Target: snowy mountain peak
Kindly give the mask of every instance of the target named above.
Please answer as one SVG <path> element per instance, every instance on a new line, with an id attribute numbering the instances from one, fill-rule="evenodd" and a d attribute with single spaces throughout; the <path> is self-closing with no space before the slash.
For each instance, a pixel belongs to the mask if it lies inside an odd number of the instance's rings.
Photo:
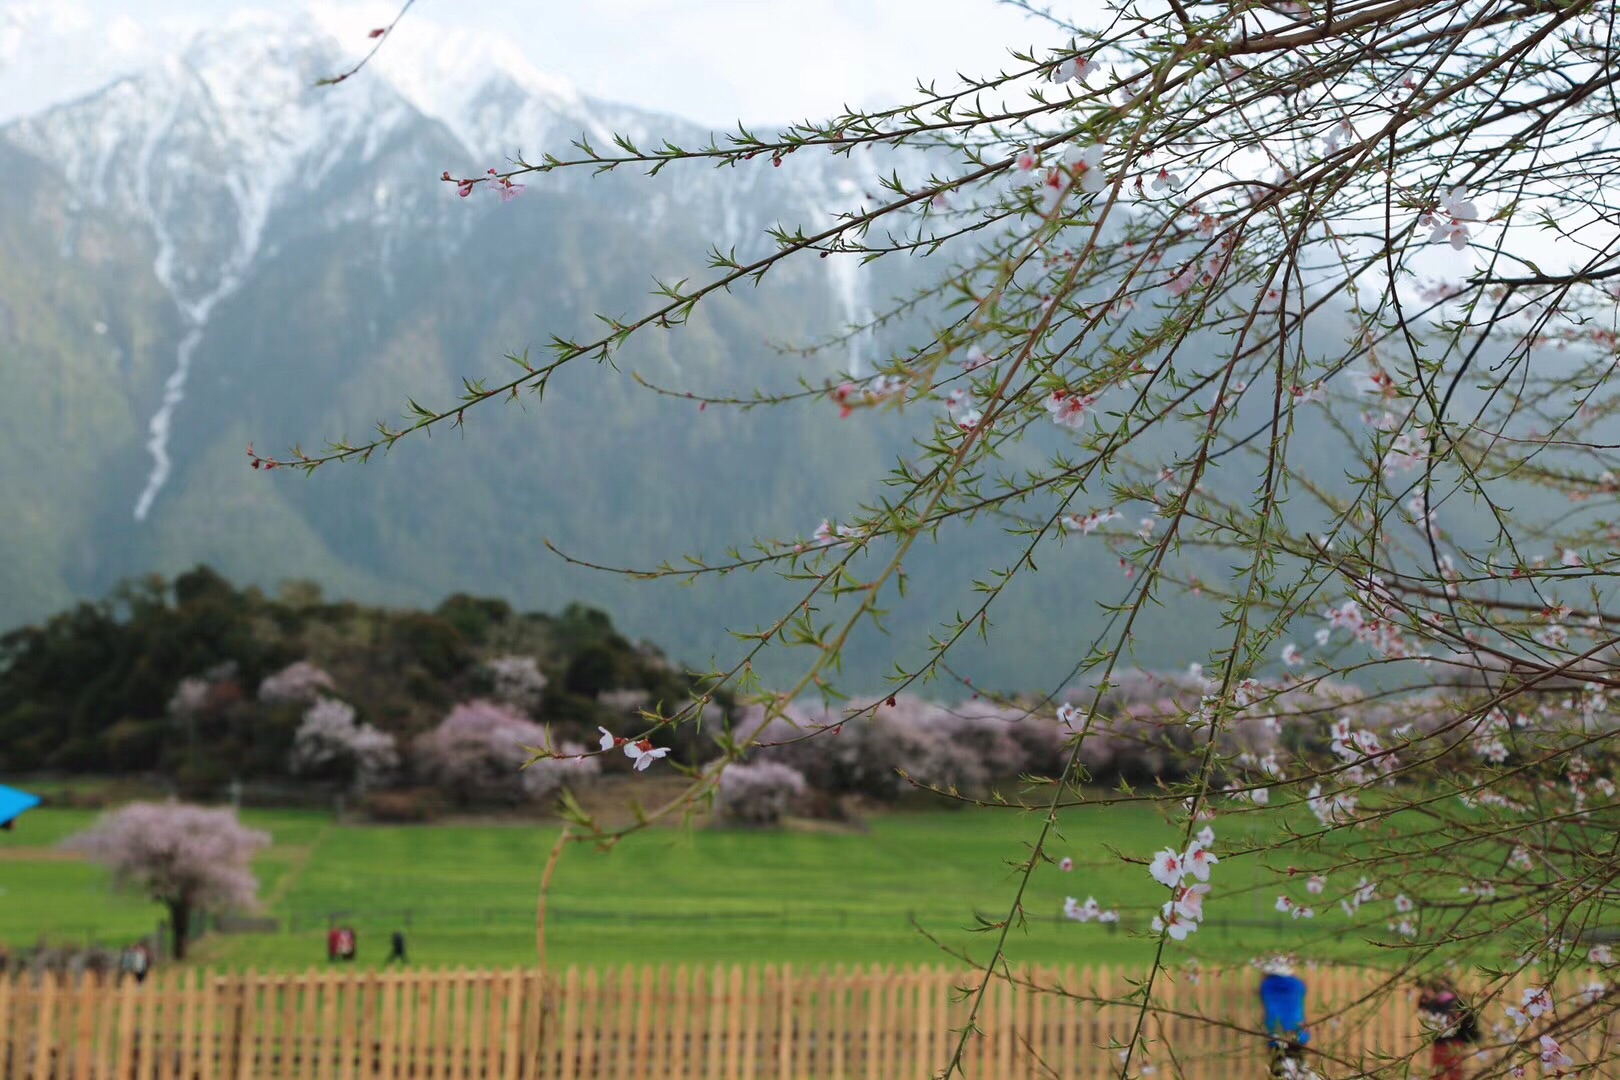
<path id="1" fill-rule="evenodd" d="M 494 149 L 480 142 L 496 134 L 480 116 L 492 98 L 520 98 L 546 111 L 575 116 L 587 109 L 584 100 L 572 82 L 540 72 L 509 41 L 486 32 L 448 26 L 414 16 L 399 23 L 373 61 L 372 69 L 424 114 L 442 122 L 476 153 L 487 153 Z M 368 24 L 353 8 L 322 7 L 311 9 L 311 20 L 335 41 L 347 43 L 367 42 Z"/>

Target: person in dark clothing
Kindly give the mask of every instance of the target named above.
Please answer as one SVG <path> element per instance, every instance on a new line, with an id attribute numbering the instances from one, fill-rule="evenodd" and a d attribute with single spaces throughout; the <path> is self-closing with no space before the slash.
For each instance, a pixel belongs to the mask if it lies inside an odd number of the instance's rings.
<path id="1" fill-rule="evenodd" d="M 144 942 L 138 942 L 123 951 L 120 960 L 120 967 L 124 973 L 133 977 L 139 983 L 144 983 L 151 968 L 151 952 Z"/>
<path id="2" fill-rule="evenodd" d="M 1432 1077 L 1436 1080 L 1464 1080 L 1463 1068 L 1469 1053 L 1469 1045 L 1477 1041 L 1479 1037 L 1477 1020 L 1472 1009 L 1464 1003 L 1449 980 L 1441 977 L 1420 985 L 1418 1007 L 1426 1027 L 1435 1032 L 1432 1055 Z"/>
<path id="3" fill-rule="evenodd" d="M 409 964 L 406 952 L 406 941 L 403 932 L 396 929 L 391 936 L 391 951 L 385 962 L 385 966 L 392 963 L 396 960 L 402 964 Z"/>

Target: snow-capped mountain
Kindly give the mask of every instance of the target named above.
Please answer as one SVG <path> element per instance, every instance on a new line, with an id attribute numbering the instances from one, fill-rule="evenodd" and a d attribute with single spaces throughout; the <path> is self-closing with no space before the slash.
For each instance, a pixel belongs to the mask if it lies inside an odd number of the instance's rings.
<path id="1" fill-rule="evenodd" d="M 128 575 L 209 562 L 244 580 L 315 579 L 359 598 L 428 602 L 456 589 L 501 594 L 524 606 L 556 607 L 577 598 L 606 605 L 636 632 L 687 643 L 694 658 L 730 647 L 726 629 L 768 612 L 782 584 L 763 574 L 672 605 L 668 594 L 539 562 L 539 538 L 636 566 L 762 536 L 797 536 L 856 507 L 926 416 L 866 424 L 814 405 L 738 414 L 648 392 L 629 373 L 674 390 L 737 395 L 829 379 L 871 351 L 902 346 L 903 326 L 808 358 L 778 351 L 841 330 L 890 295 L 908 294 L 929 271 L 909 259 L 797 258 L 751 288 L 716 295 L 682 328 L 640 338 L 608 367 L 578 364 L 554 376 L 542 403 L 484 407 L 451 439 L 413 440 L 373 466 L 326 469 L 310 479 L 248 470 L 242 447 L 317 446 L 398 416 L 405 400 L 451 401 L 465 378 L 503 378 L 507 353 L 601 332 L 596 316 L 647 312 L 654 280 L 703 279 L 710 246 L 769 251 L 771 225 L 823 227 L 832 213 L 861 205 L 891 169 L 909 175 L 906 155 L 792 156 L 777 168 L 766 158 L 718 169 L 702 161 L 673 164 L 658 176 L 577 169 L 536 176 L 512 204 L 478 192 L 463 200 L 439 175 L 473 176 L 518 154 L 563 153 L 580 133 L 605 150 L 615 130 L 644 143 L 707 144 L 706 129 L 591 98 L 532 70 L 506 47 L 471 35 L 392 40 L 360 74 L 335 87 L 314 86 L 359 55 L 309 16 L 238 17 L 194 39 L 182 50 L 79 99 L 0 126 L 0 487 L 0 551 L 0 627 L 42 615 Z"/>
<path id="2" fill-rule="evenodd" d="M 0 137 L 61 172 L 73 205 L 88 204 L 146 228 L 154 249 L 153 272 L 174 301 L 184 325 L 159 399 L 146 421 L 149 471 L 132 503 L 135 519 L 146 519 L 173 473 L 172 436 L 200 346 L 216 307 L 244 287 L 265 255 L 309 233 L 329 232 L 344 222 L 363 221 L 380 233 L 384 284 L 397 276 L 388 252 L 402 233 L 434 239 L 451 254 L 493 208 L 482 198 L 459 204 L 438 174 L 476 175 L 527 150 L 568 153 L 570 140 L 583 137 L 607 149 L 616 131 L 643 142 L 664 138 L 695 147 L 711 136 L 688 123 L 586 98 L 565 83 L 536 72 L 507 44 L 475 32 L 400 35 L 362 75 L 333 88 L 316 83 L 351 62 L 351 55 L 315 16 L 247 14 L 197 36 L 181 53 L 77 101 L 7 125 Z M 673 168 L 655 183 L 624 175 L 593 182 L 587 170 L 560 172 L 532 182 L 548 191 L 584 193 L 651 227 L 671 222 L 750 255 L 766 249 L 765 229 L 781 220 L 819 226 L 877 184 L 871 159 L 834 159 L 777 169 L 714 170 L 699 162 Z M 847 322 L 864 321 L 871 308 L 855 259 L 825 260 L 826 281 Z"/>

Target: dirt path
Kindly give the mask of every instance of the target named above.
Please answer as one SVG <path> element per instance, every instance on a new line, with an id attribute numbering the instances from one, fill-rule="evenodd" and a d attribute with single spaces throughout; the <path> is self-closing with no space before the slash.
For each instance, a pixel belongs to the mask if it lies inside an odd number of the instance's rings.
<path id="1" fill-rule="evenodd" d="M 289 890 L 301 879 L 318 847 L 334 826 L 330 823 L 322 826 L 312 841 L 304 845 L 276 845 L 271 851 L 284 855 L 285 870 L 278 878 L 272 889 L 261 898 L 261 905 L 266 909 L 272 909 L 282 901 Z"/>
<path id="2" fill-rule="evenodd" d="M 83 861 L 86 856 L 81 852 L 65 850 L 56 847 L 30 846 L 0 848 L 0 862 L 18 861 L 23 862 L 62 862 Z"/>

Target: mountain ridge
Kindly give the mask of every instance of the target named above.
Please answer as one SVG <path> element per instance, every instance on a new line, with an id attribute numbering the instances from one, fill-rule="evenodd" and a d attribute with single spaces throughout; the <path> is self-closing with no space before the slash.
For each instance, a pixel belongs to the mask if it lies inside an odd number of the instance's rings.
<path id="1" fill-rule="evenodd" d="M 463 435 L 415 440 L 369 466 L 340 466 L 308 478 L 251 473 L 242 447 L 278 448 L 362 431 L 409 400 L 453 401 L 463 378 L 498 378 L 511 369 L 502 357 L 548 339 L 600 333 L 595 315 L 647 311 L 653 280 L 701 275 L 711 244 L 769 250 L 765 229 L 779 221 L 823 222 L 834 209 L 857 205 L 880 174 L 928 159 L 876 153 L 751 162 L 730 169 L 678 162 L 657 177 L 579 169 L 535 175 L 518 201 L 458 197 L 439 173 L 479 175 L 489 159 L 371 70 L 324 91 L 312 84 L 338 68 L 342 52 L 319 27 L 245 21 L 202 40 L 190 55 L 0 129 L 0 148 L 27 159 L 26 180 L 1 191 L 0 295 L 38 276 L 61 284 L 38 294 L 29 325 L 0 326 L 0 344 L 24 360 L 1 373 L 0 450 L 34 463 L 30 471 L 0 466 L 0 501 L 30 511 L 1 529 L 15 565 L 0 572 L 0 625 L 31 620 L 134 574 L 179 572 L 201 561 L 260 586 L 304 577 L 367 602 L 430 604 L 453 592 L 507 595 L 517 607 L 555 609 L 577 599 L 608 610 L 635 636 L 674 643 L 690 662 L 726 661 L 738 648 L 730 634 L 774 621 L 803 591 L 769 574 L 726 578 L 692 591 L 581 571 L 546 555 L 542 540 L 613 565 L 648 566 L 764 536 L 790 541 L 880 495 L 888 464 L 933 424 L 929 411 L 861 412 L 843 421 L 826 401 L 744 413 L 647 393 L 631 374 L 668 387 L 720 392 L 814 384 L 909 343 L 912 328 L 889 326 L 827 357 L 784 356 L 773 343 L 813 340 L 919 284 L 927 264 L 901 256 L 861 267 L 858 254 L 788 262 L 746 292 L 714 294 L 680 330 L 639 337 L 614 358 L 618 371 L 585 362 L 558 371 L 542 400 L 482 409 Z M 1014 649 L 980 648 L 1007 686 L 1029 687 L 1071 668 L 1089 633 L 1073 612 L 1119 569 L 1104 545 L 1078 543 L 1071 576 L 1015 588 L 1004 604 Z M 908 558 L 908 572 L 943 585 L 892 620 L 893 643 L 872 632 L 854 640 L 846 671 L 855 685 L 879 686 L 896 657 L 915 659 L 930 631 L 973 600 L 972 578 L 1005 561 L 999 529 L 980 525 Z M 520 138 L 525 103 L 494 97 L 486 128 Z M 1165 663 L 1191 654 L 1189 619 L 1165 619 Z M 61 447 L 53 416 L 88 434 Z M 667 120 L 676 137 L 707 138 L 698 127 Z M 534 108 L 572 98 L 541 86 Z M 766 658 L 761 670 L 782 671 L 800 663 Z"/>

